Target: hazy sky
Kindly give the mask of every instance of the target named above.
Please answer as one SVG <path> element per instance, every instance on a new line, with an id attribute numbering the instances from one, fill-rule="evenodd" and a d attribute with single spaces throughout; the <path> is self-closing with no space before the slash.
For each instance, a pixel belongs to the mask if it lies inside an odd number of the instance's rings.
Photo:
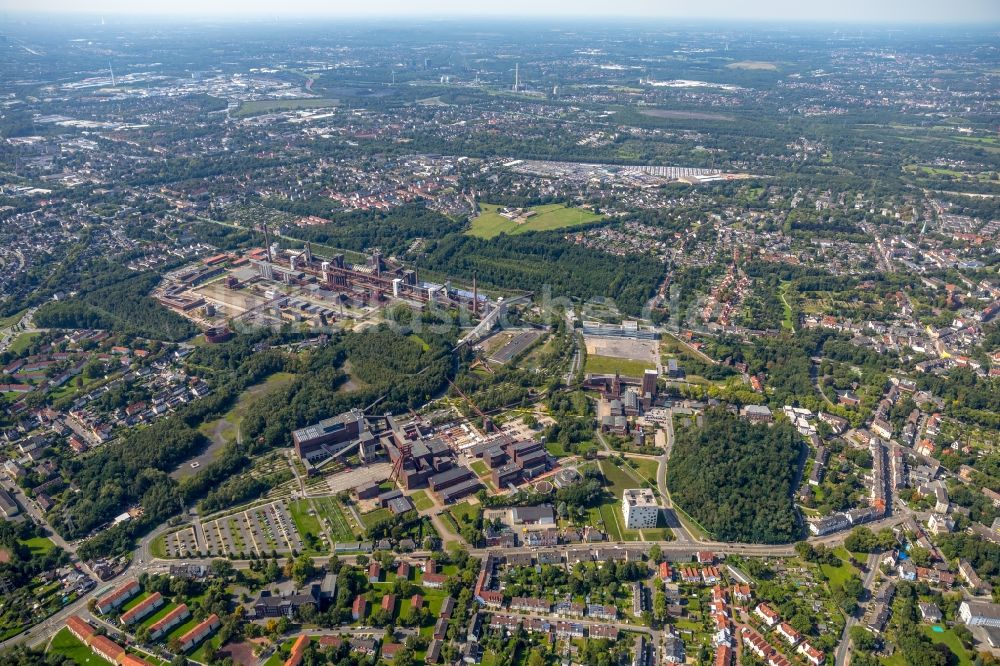
<path id="1" fill-rule="evenodd" d="M 818 2 L 814 0 L 712 0 L 703 3 L 686 0 L 316 0 L 30 0 L 0 0 L 0 10 L 113 14 L 185 14 L 247 16 L 260 14 L 284 16 L 303 15 L 346 16 L 382 15 L 457 16 L 533 16 L 592 17 L 597 16 L 735 19 L 854 22 L 1000 22 L 1000 0 L 840 0 Z"/>

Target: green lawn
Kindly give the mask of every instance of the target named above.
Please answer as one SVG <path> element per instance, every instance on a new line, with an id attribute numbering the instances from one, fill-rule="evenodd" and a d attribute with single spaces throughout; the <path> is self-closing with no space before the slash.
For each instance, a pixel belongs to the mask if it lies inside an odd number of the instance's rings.
<path id="1" fill-rule="evenodd" d="M 452 506 L 449 510 L 451 514 L 459 525 L 466 524 L 473 522 L 480 509 L 478 506 L 473 506 L 468 502 L 462 502 Z"/>
<path id="2" fill-rule="evenodd" d="M 54 543 L 49 539 L 45 537 L 35 537 L 22 542 L 31 550 L 32 555 L 41 555 L 47 553 L 56 547 Z"/>
<path id="3" fill-rule="evenodd" d="M 553 441 L 551 442 L 546 442 L 545 447 L 548 453 L 554 457 L 558 458 L 570 455 L 570 453 L 558 442 Z"/>
<path id="4" fill-rule="evenodd" d="M 451 513 L 447 511 L 445 511 L 440 514 L 441 517 L 448 526 L 452 530 L 453 534 L 458 535 L 460 531 L 459 527 Z"/>
<path id="5" fill-rule="evenodd" d="M 158 610 L 141 621 L 139 627 L 148 627 L 150 626 L 164 617 L 179 605 L 169 601 L 168 601 L 163 605 Z"/>
<path id="6" fill-rule="evenodd" d="M 19 322 L 21 318 L 24 314 L 26 310 L 21 310 L 7 317 L 0 318 L 0 329 L 8 328 Z"/>
<path id="7" fill-rule="evenodd" d="M 280 646 L 280 649 L 276 650 L 263 664 L 263 666 L 282 666 L 285 660 L 281 655 L 282 654 L 281 649 L 283 649 L 285 654 L 287 655 L 294 643 L 295 639 L 285 640 Z"/>
<path id="8" fill-rule="evenodd" d="M 619 508 L 617 503 L 607 503 L 600 506 L 599 511 L 609 538 L 612 541 L 623 541 L 621 520 L 619 514 Z"/>
<path id="9" fill-rule="evenodd" d="M 419 336 L 415 334 L 410 334 L 407 338 L 419 344 L 423 351 L 429 351 L 431 346 Z"/>
<path id="10" fill-rule="evenodd" d="M 844 548 L 840 547 L 833 551 L 836 556 L 841 559 L 841 565 L 836 567 L 825 564 L 821 565 L 821 570 L 829 581 L 831 587 L 840 587 L 853 575 L 858 575 L 858 570 L 849 564 L 849 554 Z"/>
<path id="11" fill-rule="evenodd" d="M 198 619 L 193 614 L 187 620 L 173 628 L 165 637 L 161 637 L 161 639 L 164 643 L 168 643 L 171 639 L 180 637 L 187 633 L 199 624 L 202 621 Z"/>
<path id="12" fill-rule="evenodd" d="M 166 534 L 162 534 L 153 539 L 153 540 L 150 544 L 150 551 L 153 556 L 160 559 L 167 559 L 166 539 L 167 535 Z"/>
<path id="13" fill-rule="evenodd" d="M 237 110 L 231 114 L 235 117 L 241 117 L 260 114 L 292 110 L 333 107 L 339 103 L 338 99 L 324 98 L 301 98 L 296 99 L 255 100 L 242 102 Z"/>
<path id="14" fill-rule="evenodd" d="M 778 293 L 783 305 L 783 313 L 782 326 L 789 330 L 794 330 L 794 323 L 792 319 L 792 309 L 786 298 L 786 296 L 791 286 L 791 282 L 782 282 L 779 288 Z"/>
<path id="15" fill-rule="evenodd" d="M 32 343 L 36 339 L 40 337 L 41 333 L 33 332 L 28 333 L 23 333 L 17 336 L 11 344 L 8 349 L 13 355 L 18 355 L 24 352 Z"/>
<path id="16" fill-rule="evenodd" d="M 599 464 L 600 468 L 608 483 L 608 490 L 614 495 L 617 500 L 621 500 L 623 494 L 625 489 L 638 487 L 640 485 L 629 474 L 617 466 L 610 459 L 602 459 Z"/>
<path id="17" fill-rule="evenodd" d="M 48 650 L 71 660 L 80 666 L 113 666 L 109 662 L 93 653 L 90 649 L 75 637 L 67 628 L 63 628 L 54 636 Z"/>
<path id="18" fill-rule="evenodd" d="M 122 614 L 136 606 L 148 597 L 149 597 L 151 593 L 143 591 L 122 605 L 119 610 Z"/>
<path id="19" fill-rule="evenodd" d="M 419 490 L 411 494 L 410 496 L 417 510 L 425 510 L 433 507 L 435 502 L 431 499 L 426 492 L 427 491 Z"/>
<path id="20" fill-rule="evenodd" d="M 366 526 L 369 527 L 383 519 L 391 517 L 391 512 L 387 509 L 381 508 L 361 515 L 362 519 Z"/>
<path id="21" fill-rule="evenodd" d="M 588 354 L 585 363 L 585 372 L 596 374 L 613 374 L 617 372 L 624 376 L 635 377 L 642 377 L 646 369 L 655 369 L 655 364 L 651 361 L 643 361 Z"/>
<path id="22" fill-rule="evenodd" d="M 555 230 L 587 224 L 600 220 L 602 216 L 581 208 L 571 208 L 561 204 L 553 204 L 531 207 L 537 214 L 529 218 L 527 222 L 520 224 L 502 217 L 497 211 L 502 206 L 482 203 L 480 207 L 480 215 L 473 220 L 471 227 L 466 233 L 479 238 L 490 239 L 503 233 L 514 235 L 535 231 Z"/>
<path id="23" fill-rule="evenodd" d="M 295 374 L 284 372 L 277 372 L 268 376 L 265 380 L 246 389 L 241 393 L 235 405 L 221 418 L 200 424 L 199 431 L 207 437 L 214 440 L 220 437 L 223 442 L 235 441 L 237 434 L 238 428 L 250 405 L 254 403 L 257 398 L 275 389 L 288 384 L 295 379 Z"/>
<path id="24" fill-rule="evenodd" d="M 320 536 L 322 532 L 319 520 L 315 511 L 313 511 L 308 500 L 304 499 L 289 502 L 289 511 L 295 525 L 300 534 L 309 533 L 316 537 Z"/>
<path id="25" fill-rule="evenodd" d="M 931 626 L 926 625 L 921 628 L 923 632 L 932 642 L 946 645 L 957 657 L 959 666 L 971 666 L 973 662 L 968 652 L 952 629 L 947 628 L 942 632 L 935 632 Z"/>
<path id="26" fill-rule="evenodd" d="M 654 483 L 656 482 L 656 476 L 658 468 L 658 461 L 646 458 L 628 457 L 628 461 L 632 464 L 635 470 L 642 478 L 647 479 Z"/>
<path id="27" fill-rule="evenodd" d="M 470 466 L 473 471 L 480 477 L 485 476 L 489 474 L 489 470 L 486 464 L 481 460 L 477 460 L 472 462 Z"/>

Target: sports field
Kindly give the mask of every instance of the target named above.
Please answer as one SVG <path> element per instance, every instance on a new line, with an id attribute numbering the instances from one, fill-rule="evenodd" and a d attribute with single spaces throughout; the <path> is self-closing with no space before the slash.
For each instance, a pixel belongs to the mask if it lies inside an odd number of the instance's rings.
<path id="1" fill-rule="evenodd" d="M 561 204 L 550 204 L 528 208 L 536 214 L 522 223 L 514 220 L 509 220 L 499 214 L 500 205 L 480 204 L 480 215 L 472 220 L 471 228 L 465 233 L 484 239 L 491 239 L 503 233 L 514 235 L 535 231 L 543 231 L 567 228 L 586 224 L 601 220 L 602 216 L 581 208 L 571 208 Z"/>
<path id="2" fill-rule="evenodd" d="M 232 115 L 239 117 L 284 111 L 329 107 L 335 107 L 338 103 L 338 99 L 320 98 L 303 98 L 301 99 L 281 99 L 248 101 L 241 103 L 239 107 Z"/>

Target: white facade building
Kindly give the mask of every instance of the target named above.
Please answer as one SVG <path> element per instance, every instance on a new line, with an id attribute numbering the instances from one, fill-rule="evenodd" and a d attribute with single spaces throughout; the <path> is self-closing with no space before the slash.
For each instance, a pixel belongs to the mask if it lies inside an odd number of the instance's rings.
<path id="1" fill-rule="evenodd" d="M 660 511 L 660 507 L 652 490 L 647 488 L 641 489 L 626 489 L 623 494 L 622 505 L 622 511 L 625 523 L 627 529 L 647 529 L 656 527 Z"/>
<path id="2" fill-rule="evenodd" d="M 963 623 L 970 626 L 1000 627 L 1000 605 L 988 602 L 967 600 L 962 602 L 959 608 L 959 616 Z"/>

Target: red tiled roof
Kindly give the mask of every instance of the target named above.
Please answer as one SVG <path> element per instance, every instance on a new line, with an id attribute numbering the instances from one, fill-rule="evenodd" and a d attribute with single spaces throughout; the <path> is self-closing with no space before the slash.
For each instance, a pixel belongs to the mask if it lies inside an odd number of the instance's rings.
<path id="1" fill-rule="evenodd" d="M 289 658 L 284 662 L 284 666 L 298 666 L 302 661 L 305 649 L 310 640 L 309 636 L 303 634 L 298 637 L 292 647 Z"/>

